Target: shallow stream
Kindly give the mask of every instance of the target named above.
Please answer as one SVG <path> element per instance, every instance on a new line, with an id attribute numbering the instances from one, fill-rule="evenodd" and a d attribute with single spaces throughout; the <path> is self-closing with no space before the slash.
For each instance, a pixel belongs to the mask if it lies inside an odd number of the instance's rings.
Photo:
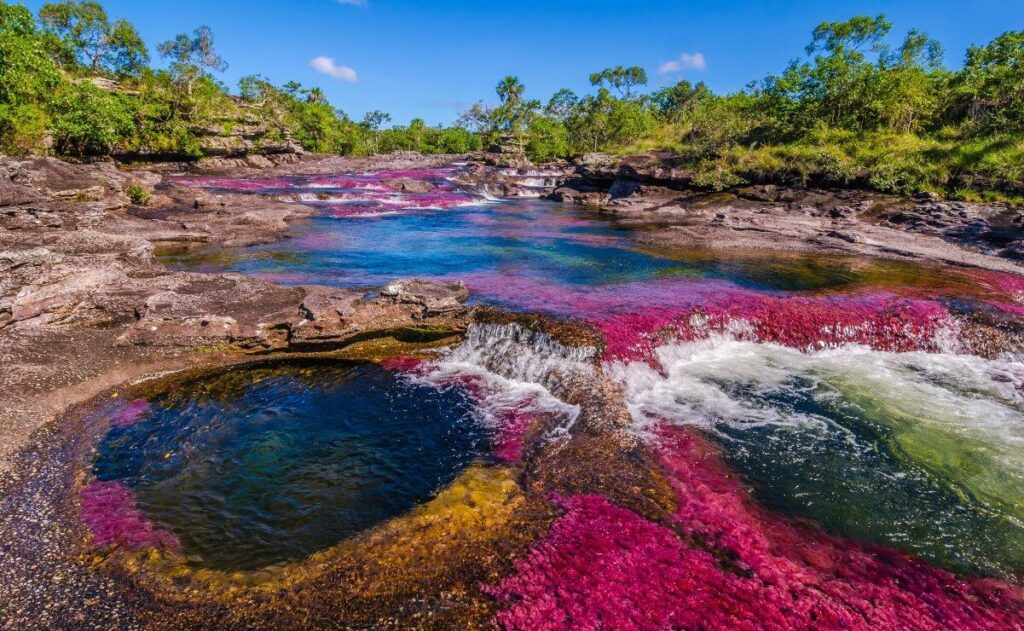
<path id="1" fill-rule="evenodd" d="M 179 546 L 198 563 L 226 569 L 250 569 L 301 558 L 399 515 L 441 493 L 466 466 L 522 462 L 530 446 L 567 443 L 589 407 L 579 384 L 613 383 L 628 418 L 625 430 L 647 448 L 677 491 L 679 530 L 700 541 L 717 542 L 711 514 L 734 520 L 720 546 L 747 572 L 770 571 L 805 586 L 858 546 L 883 556 L 891 550 L 964 577 L 993 577 L 1013 586 L 1024 574 L 1024 364 L 1011 347 L 995 353 L 977 348 L 977 326 L 1015 336 L 1024 310 L 1024 279 L 1006 274 L 879 260 L 653 247 L 645 244 L 646 228 L 620 226 L 605 216 L 536 199 L 494 200 L 484 193 L 461 191 L 448 181 L 458 168 L 261 180 L 191 178 L 194 185 L 304 200 L 322 213 L 294 225 L 290 240 L 242 250 L 163 250 L 163 262 L 178 269 L 240 272 L 286 283 L 374 288 L 403 276 L 465 281 L 475 302 L 573 320 L 601 333 L 601 347 L 575 348 L 515 326 L 474 325 L 464 342 L 432 361 L 384 369 L 367 365 L 216 377 L 141 404 L 128 423 L 115 423 L 100 446 L 93 469 L 98 483 L 123 484 L 157 533 L 153 545 Z M 529 626 L 532 591 L 517 582 L 533 570 L 549 578 L 565 568 L 548 564 L 567 520 L 626 518 L 601 503 L 616 497 L 551 497 L 565 514 L 511 577 L 486 591 L 510 606 L 496 619 L 507 626 Z M 782 560 L 783 523 L 822 531 L 814 552 L 832 560 Z M 712 470 L 687 443 L 693 435 L 721 457 L 724 479 L 736 474 L 757 502 L 741 511 L 729 482 L 708 482 Z M 389 190 L 383 180 L 407 176 L 433 185 L 428 193 L 402 194 Z M 640 601 L 612 590 L 624 603 L 601 620 L 607 623 Z M 877 584 L 927 600 L 917 587 L 895 587 L 878 573 Z M 766 530 L 756 537 L 736 524 L 744 519 Z M 815 596 L 834 604 L 850 597 L 824 591 Z M 696 495 L 698 477 L 717 491 Z M 684 624 L 667 604 L 664 621 Z M 658 584 L 646 588 L 657 612 Z M 751 551 L 772 548 L 770 563 Z M 540 417 L 547 418 L 540 433 L 528 431 Z M 855 580 L 874 581 L 873 569 Z"/>

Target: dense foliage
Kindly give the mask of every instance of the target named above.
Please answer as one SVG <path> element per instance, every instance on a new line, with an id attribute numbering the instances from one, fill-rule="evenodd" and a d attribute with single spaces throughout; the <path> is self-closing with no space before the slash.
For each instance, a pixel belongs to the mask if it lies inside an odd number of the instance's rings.
<path id="1" fill-rule="evenodd" d="M 149 67 L 150 53 L 134 26 L 124 19 L 111 19 L 101 4 L 92 0 L 65 0 L 44 5 L 36 18 L 23 6 L 0 1 L 0 152 L 14 154 L 54 153 L 79 156 L 115 154 L 126 158 L 139 157 L 197 158 L 210 153 L 238 150 L 230 141 L 234 131 L 265 145 L 295 142 L 308 151 L 344 154 L 399 150 L 458 153 L 481 149 L 481 137 L 461 127 L 430 127 L 417 118 L 407 127 L 383 128 L 391 116 L 376 110 L 357 123 L 328 103 L 321 89 L 290 82 L 278 87 L 258 75 L 243 77 L 234 96 L 214 75 L 227 69 L 227 63 L 217 52 L 214 32 L 204 25 L 157 45 L 156 52 L 169 64 L 165 71 Z"/>
<path id="2" fill-rule="evenodd" d="M 677 153 L 693 172 L 695 184 L 715 191 L 746 182 L 792 182 L 867 186 L 880 190 L 902 193 L 938 189 L 955 196 L 976 197 L 981 190 L 993 198 L 1024 195 L 1024 31 L 1007 32 L 986 45 L 969 48 L 963 69 L 954 72 L 942 67 L 942 45 L 915 29 L 891 45 L 892 24 L 884 17 L 858 16 L 842 22 L 823 22 L 814 30 L 804 58 L 793 61 L 782 73 L 753 82 L 738 93 L 715 95 L 705 84 L 686 81 L 645 94 L 637 91 L 648 82 L 643 68 L 608 68 L 589 76 L 595 91 L 582 96 L 563 88 L 545 104 L 524 98 L 525 88 L 516 77 L 505 77 L 496 89 L 502 104 L 494 109 L 478 102 L 463 115 L 463 124 L 482 133 L 489 142 L 512 138 L 534 160 L 599 151 L 623 153 L 665 148 Z"/>
<path id="3" fill-rule="evenodd" d="M 375 109 L 356 122 L 330 104 L 320 89 L 289 82 L 277 87 L 258 74 L 242 78 L 235 95 L 215 77 L 228 66 L 216 51 L 214 33 L 205 25 L 159 44 L 155 50 L 168 64 L 167 70 L 149 67 L 150 54 L 134 26 L 122 19 L 111 19 L 95 0 L 64 0 L 44 5 L 36 17 L 21 5 L 0 2 L 0 152 L 20 154 L 51 152 L 74 155 L 172 156 L 193 158 L 233 150 L 210 141 L 233 136 L 258 137 L 256 149 L 294 142 L 313 152 L 357 154 L 402 150 L 461 153 L 498 145 L 542 162 L 597 151 L 624 153 L 666 148 L 693 173 L 695 185 L 716 191 L 746 182 L 773 181 L 865 186 L 900 193 L 934 189 L 959 197 L 1024 195 L 1024 31 L 1006 32 L 987 44 L 970 47 L 960 71 L 943 68 L 941 44 L 916 29 L 894 40 L 891 23 L 883 16 L 858 16 L 842 22 L 823 22 L 813 32 L 804 56 L 781 71 L 732 94 L 716 94 L 703 83 L 686 82 L 647 92 L 648 77 L 643 68 L 617 66 L 590 74 L 591 92 L 580 94 L 563 88 L 545 102 L 527 97 L 525 85 L 513 75 L 496 85 L 497 103 L 480 102 L 467 109 L 453 127 L 434 127 L 417 118 L 405 126 L 391 125 L 391 115 Z"/>

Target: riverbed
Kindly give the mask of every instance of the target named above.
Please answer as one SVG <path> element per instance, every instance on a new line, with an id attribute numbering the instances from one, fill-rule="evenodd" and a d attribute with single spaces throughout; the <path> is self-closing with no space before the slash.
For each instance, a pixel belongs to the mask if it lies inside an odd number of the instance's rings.
<path id="1" fill-rule="evenodd" d="M 501 626 L 507 628 L 1016 628 L 1024 624 L 1024 368 L 1019 341 L 1024 318 L 1024 278 L 1007 272 L 883 258 L 660 244 L 649 238 L 660 226 L 539 199 L 548 184 L 545 173 L 518 173 L 528 194 L 509 200 L 458 183 L 462 164 L 434 168 L 254 177 L 175 177 L 178 185 L 303 205 L 313 216 L 292 220 L 287 239 L 246 247 L 163 245 L 156 254 L 172 270 L 220 275 L 234 273 L 291 287 L 328 286 L 371 304 L 400 277 L 466 286 L 473 311 L 467 326 L 415 328 L 313 357 L 269 357 L 131 383 L 72 410 L 34 461 L 48 463 L 7 506 L 11 524 L 46 491 L 93 590 L 119 594 L 131 617 L 150 626 Z M 322 318 L 305 305 L 289 336 Z M 340 306 L 331 316 L 343 327 L 356 313 Z"/>

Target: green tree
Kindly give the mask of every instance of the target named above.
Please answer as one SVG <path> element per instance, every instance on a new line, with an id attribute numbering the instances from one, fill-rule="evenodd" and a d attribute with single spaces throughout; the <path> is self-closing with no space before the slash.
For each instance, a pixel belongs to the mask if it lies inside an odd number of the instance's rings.
<path id="1" fill-rule="evenodd" d="M 769 77 L 761 86 L 760 91 L 766 94 L 769 102 L 783 103 L 789 98 L 798 106 L 787 111 L 794 126 L 809 130 L 815 121 L 822 121 L 831 126 L 847 129 L 859 129 L 863 127 L 863 114 L 869 110 L 869 91 L 878 69 L 868 57 L 868 53 L 881 54 L 884 50 L 883 40 L 893 27 L 883 14 L 876 17 L 858 16 L 842 22 L 822 22 L 814 30 L 812 40 L 806 48 L 807 56 L 814 56 L 807 62 L 794 61 L 779 77 Z"/>
<path id="2" fill-rule="evenodd" d="M 38 15 L 43 26 L 59 40 L 74 60 L 94 73 L 107 72 L 121 76 L 136 75 L 149 61 L 149 53 L 139 33 L 131 23 L 123 19 L 111 22 L 103 6 L 93 0 L 67 0 L 60 2 L 43 4 Z"/>
<path id="3" fill-rule="evenodd" d="M 562 88 L 553 95 L 545 107 L 544 112 L 546 116 L 552 117 L 564 122 L 570 117 L 579 105 L 579 97 L 571 90 L 567 88 Z"/>
<path id="4" fill-rule="evenodd" d="M 422 151 L 423 144 L 427 131 L 426 123 L 420 118 L 414 118 L 410 123 L 408 130 L 410 137 L 412 149 L 416 151 Z"/>
<path id="5" fill-rule="evenodd" d="M 473 133 L 464 127 L 456 125 L 456 126 L 444 128 L 440 129 L 435 147 L 438 153 L 455 154 L 467 153 L 480 150 L 482 146 L 481 139 L 479 135 Z"/>
<path id="6" fill-rule="evenodd" d="M 580 151 L 602 151 L 627 146 L 636 142 L 653 130 L 656 124 L 651 111 L 638 101 L 615 98 L 607 88 L 601 87 L 596 94 L 583 98 L 574 112 L 566 122 L 572 146 Z"/>
<path id="7" fill-rule="evenodd" d="M 515 76 L 510 75 L 503 78 L 496 87 L 496 91 L 502 103 L 509 103 L 514 104 L 519 101 L 525 89 L 524 84 Z"/>
<path id="8" fill-rule="evenodd" d="M 22 6 L 8 4 L 0 0 L 0 152 L 21 154 L 42 150 L 48 120 L 46 106 L 53 93 L 62 82 L 59 71 L 49 54 L 43 38 L 37 29 L 32 14 Z"/>
<path id="9" fill-rule="evenodd" d="M 327 103 L 327 99 L 321 88 L 317 87 L 313 87 L 306 92 L 306 102 L 316 104 L 323 103 Z"/>
<path id="10" fill-rule="evenodd" d="M 874 111 L 874 121 L 869 121 L 869 126 L 888 128 L 892 132 L 907 133 L 919 130 L 934 119 L 940 106 L 940 93 L 948 73 L 941 67 L 942 49 L 941 44 L 920 31 L 910 30 L 899 48 L 881 55 L 878 63 L 879 71 L 872 86 L 870 106 Z"/>
<path id="11" fill-rule="evenodd" d="M 171 70 L 179 84 L 185 87 L 187 95 L 191 97 L 196 82 L 209 75 L 209 71 L 224 72 L 229 65 L 215 50 L 214 34 L 208 26 L 200 26 L 193 31 L 193 35 L 179 34 L 173 39 L 158 44 L 158 51 L 162 57 L 171 60 Z"/>
<path id="12" fill-rule="evenodd" d="M 379 152 L 382 126 L 392 120 L 391 115 L 380 110 L 373 110 L 366 113 L 360 123 L 360 127 L 364 130 L 369 133 L 373 141 L 373 153 Z"/>
<path id="13" fill-rule="evenodd" d="M 108 93 L 86 82 L 66 88 L 53 102 L 53 120 L 52 129 L 55 147 L 60 153 L 74 155 L 107 155 L 120 146 L 125 139 L 133 133 L 135 127 L 132 104 L 126 96 Z"/>
<path id="14" fill-rule="evenodd" d="M 711 90 L 703 82 L 699 82 L 695 85 L 683 79 L 674 85 L 666 87 L 653 93 L 650 98 L 651 103 L 665 119 L 672 121 L 678 120 L 701 103 L 713 97 Z"/>
<path id="15" fill-rule="evenodd" d="M 495 108 L 481 101 L 472 105 L 461 113 L 456 123 L 457 127 L 464 129 L 478 138 L 482 146 L 489 146 L 498 140 L 499 133 L 495 119 Z"/>
<path id="16" fill-rule="evenodd" d="M 496 91 L 502 104 L 492 111 L 492 119 L 498 131 L 508 134 L 516 140 L 520 153 L 524 152 L 526 143 L 526 134 L 532 119 L 540 109 L 540 102 L 535 100 L 524 100 L 525 85 L 516 77 L 510 75 L 502 79 L 496 87 Z"/>
<path id="17" fill-rule="evenodd" d="M 543 162 L 565 157 L 569 154 L 569 147 L 568 132 L 564 124 L 559 120 L 550 116 L 534 116 L 530 121 L 526 136 L 525 154 L 532 160 L 536 162 Z"/>
<path id="18" fill-rule="evenodd" d="M 648 78 L 645 70 L 639 66 L 624 67 L 620 65 L 613 68 L 606 68 L 599 72 L 591 74 L 589 78 L 591 85 L 598 87 L 603 86 L 616 90 L 621 98 L 630 100 L 633 96 L 633 89 L 647 84 Z"/>
<path id="19" fill-rule="evenodd" d="M 972 122 L 987 130 L 1002 129 L 1008 131 L 1024 131 L 1024 31 L 1007 31 L 984 46 L 973 46 L 968 49 L 964 66 L 953 80 L 955 95 L 955 106 Z"/>

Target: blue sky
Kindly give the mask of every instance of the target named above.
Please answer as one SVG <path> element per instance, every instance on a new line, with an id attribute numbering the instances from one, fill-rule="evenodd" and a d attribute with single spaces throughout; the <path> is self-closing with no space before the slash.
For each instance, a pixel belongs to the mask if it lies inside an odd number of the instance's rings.
<path id="1" fill-rule="evenodd" d="M 259 71 L 277 84 L 293 79 L 307 85 L 320 85 L 333 104 L 359 119 L 366 110 L 379 108 L 391 113 L 398 124 L 418 115 L 430 123 L 451 123 L 467 105 L 482 98 L 494 100 L 494 85 L 505 74 L 517 74 L 527 86 L 527 96 L 545 99 L 561 86 L 586 91 L 588 73 L 610 65 L 641 65 L 649 71 L 654 88 L 682 78 L 705 81 L 716 91 L 738 90 L 749 80 L 783 69 L 788 60 L 801 55 L 815 25 L 822 20 L 842 20 L 852 15 L 886 13 L 899 37 L 911 27 L 922 28 L 945 45 L 947 66 L 959 67 L 968 44 L 986 42 L 1005 30 L 1024 29 L 1024 0 L 837 1 L 772 1 L 562 0 L 472 1 L 464 0 L 177 0 L 173 1 L 104 0 L 112 17 L 125 17 L 136 24 L 152 51 L 156 43 L 205 23 L 215 31 L 218 47 L 231 66 L 220 78 L 234 87 L 241 76 Z M 24 3 L 36 11 L 44 2 L 33 0 Z M 662 66 L 674 72 L 656 73 Z"/>

